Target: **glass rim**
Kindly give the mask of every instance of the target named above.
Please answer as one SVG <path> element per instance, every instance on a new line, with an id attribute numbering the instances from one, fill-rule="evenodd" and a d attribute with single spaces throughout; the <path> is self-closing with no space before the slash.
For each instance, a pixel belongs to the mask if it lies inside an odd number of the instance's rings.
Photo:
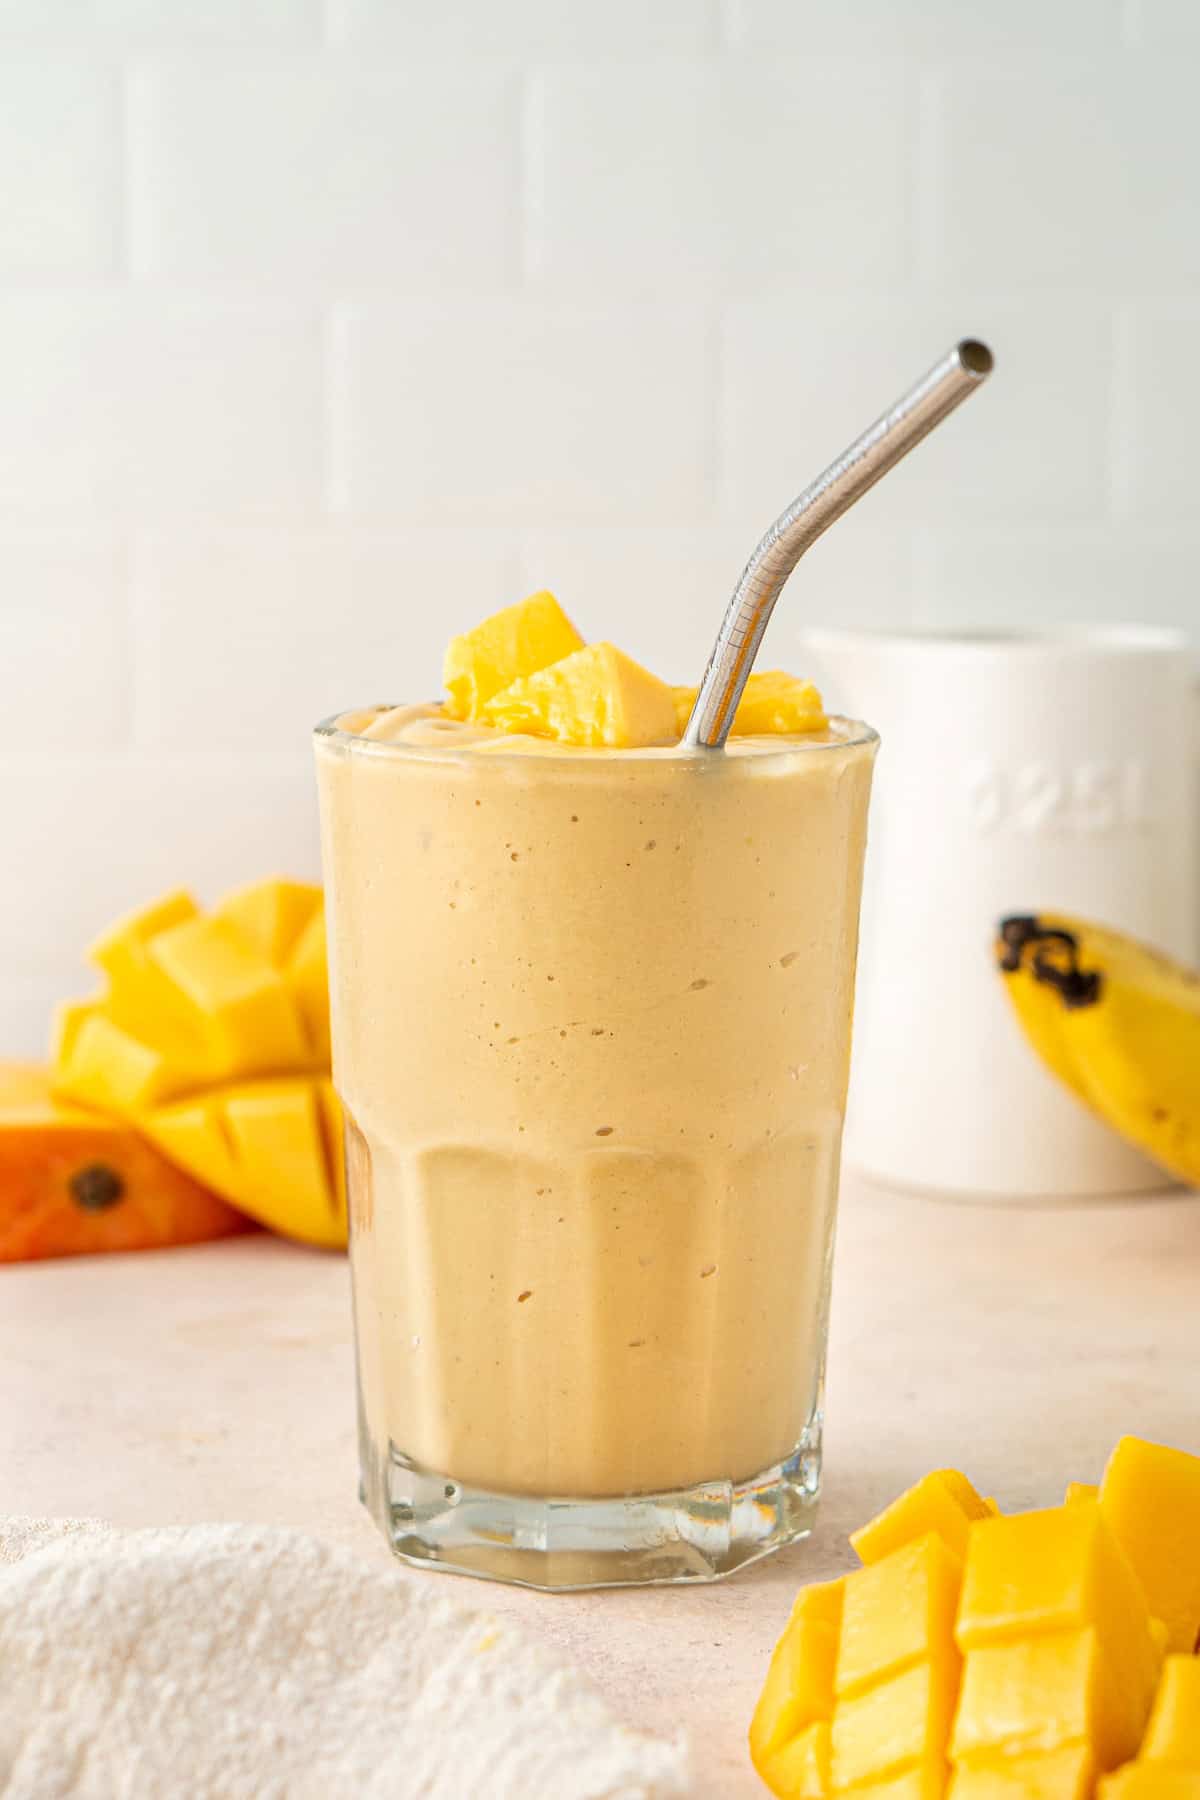
<path id="1" fill-rule="evenodd" d="M 700 766 L 713 752 L 660 744 L 622 749 L 597 748 L 554 744 L 553 740 L 540 740 L 536 754 L 522 749 L 489 748 L 482 756 L 471 745 L 415 744 L 375 739 L 341 728 L 339 721 L 349 713 L 380 715 L 405 702 L 342 709 L 313 726 L 313 739 L 372 756 L 444 763 L 469 761 L 478 765 L 519 763 L 522 767 L 541 762 L 598 768 L 633 762 L 683 767 Z M 828 714 L 828 724 L 846 728 L 846 736 L 829 739 L 815 733 L 780 736 L 778 744 L 735 759 L 738 764 L 755 765 L 787 755 L 812 755 L 878 746 L 879 734 L 867 723 L 838 714 Z M 763 735 L 754 741 L 763 746 Z"/>

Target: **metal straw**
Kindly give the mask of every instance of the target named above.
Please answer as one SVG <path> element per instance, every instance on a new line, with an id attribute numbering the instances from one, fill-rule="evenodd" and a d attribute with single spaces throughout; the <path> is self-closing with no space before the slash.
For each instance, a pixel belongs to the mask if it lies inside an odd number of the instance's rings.
<path id="1" fill-rule="evenodd" d="M 681 743 L 688 747 L 719 749 L 723 747 L 777 598 L 796 564 L 813 542 L 985 380 L 994 365 L 991 351 L 980 340 L 963 339 L 792 502 L 762 538 L 745 567 L 725 615 Z"/>

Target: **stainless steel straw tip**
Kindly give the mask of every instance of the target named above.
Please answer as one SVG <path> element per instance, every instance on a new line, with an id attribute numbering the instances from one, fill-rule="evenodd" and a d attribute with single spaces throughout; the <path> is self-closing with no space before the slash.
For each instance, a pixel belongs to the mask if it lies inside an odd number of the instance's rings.
<path id="1" fill-rule="evenodd" d="M 965 371 L 979 380 L 991 373 L 994 366 L 994 356 L 989 347 L 978 339 L 964 339 L 959 342 L 956 348 L 959 361 Z"/>

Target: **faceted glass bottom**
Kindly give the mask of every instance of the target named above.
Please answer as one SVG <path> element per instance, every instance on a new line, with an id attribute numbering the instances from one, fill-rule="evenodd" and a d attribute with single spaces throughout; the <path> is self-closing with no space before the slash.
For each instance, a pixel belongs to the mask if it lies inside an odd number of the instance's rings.
<path id="1" fill-rule="evenodd" d="M 551 1591 L 617 1586 L 713 1582 L 809 1534 L 816 1518 L 821 1468 L 820 1424 L 817 1419 L 788 1458 L 757 1475 L 741 1481 L 723 1480 L 667 1492 L 595 1499 L 536 1497 L 490 1492 L 418 1466 L 391 1445 L 382 1458 L 364 1441 L 361 1496 L 397 1556 L 413 1565 Z"/>

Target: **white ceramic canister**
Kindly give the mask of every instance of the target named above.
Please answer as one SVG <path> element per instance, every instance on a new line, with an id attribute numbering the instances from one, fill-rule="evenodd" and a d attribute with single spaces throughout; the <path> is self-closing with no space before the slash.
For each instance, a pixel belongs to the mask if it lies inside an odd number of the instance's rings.
<path id="1" fill-rule="evenodd" d="M 868 719 L 881 735 L 867 862 L 851 1092 L 845 1139 L 846 1162 L 885 1182 L 973 1197 L 1110 1195 L 1164 1186 L 1162 1173 L 1091 1115 L 1047 1072 L 1020 1033 L 996 969 L 993 935 L 1001 916 L 1059 910 L 1114 926 L 1188 961 L 1195 958 L 1200 897 L 1195 680 L 1185 637 L 1172 631 L 1126 627 L 1067 629 L 1027 635 L 897 635 L 815 628 L 804 632 L 795 666 L 820 685 L 829 709 Z"/>

